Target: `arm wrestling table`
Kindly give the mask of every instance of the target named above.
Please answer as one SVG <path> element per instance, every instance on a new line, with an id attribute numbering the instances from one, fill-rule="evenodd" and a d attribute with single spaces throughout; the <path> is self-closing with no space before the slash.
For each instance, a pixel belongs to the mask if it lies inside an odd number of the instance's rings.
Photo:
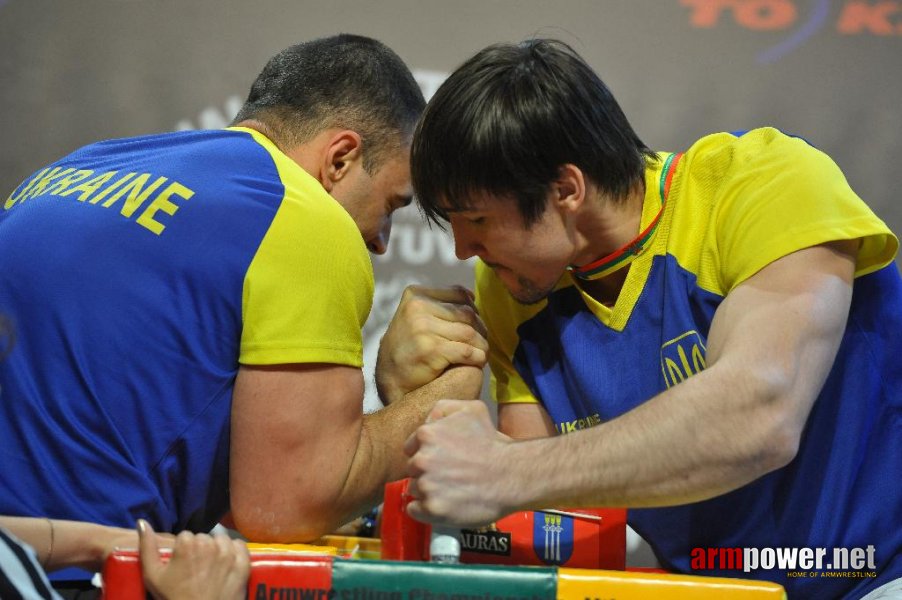
<path id="1" fill-rule="evenodd" d="M 318 545 L 279 545 L 249 544 L 252 559 L 247 598 L 254 600 L 595 600 L 683 599 L 785 600 L 784 588 L 772 583 L 738 579 L 680 575 L 648 570 L 625 571 L 625 511 L 617 509 L 567 511 L 528 511 L 507 516 L 490 528 L 462 532 L 461 564 L 437 564 L 428 562 L 430 527 L 409 518 L 403 508 L 408 500 L 405 481 L 390 483 L 386 489 L 381 539 L 329 536 L 318 541 Z M 144 600 L 145 594 L 136 550 L 122 549 L 110 554 L 103 571 L 103 598 L 107 600 Z"/>

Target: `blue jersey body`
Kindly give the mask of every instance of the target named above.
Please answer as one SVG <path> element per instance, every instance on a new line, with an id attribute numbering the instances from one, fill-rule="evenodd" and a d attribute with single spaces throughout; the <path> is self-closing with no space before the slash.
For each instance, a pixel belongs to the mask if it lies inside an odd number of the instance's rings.
<path id="1" fill-rule="evenodd" d="M 128 527 L 143 516 L 159 531 L 209 530 L 229 508 L 229 440 L 232 393 L 239 364 L 322 362 L 361 365 L 360 329 L 372 294 L 372 270 L 362 237 L 348 214 L 310 177 L 255 131 L 235 130 L 180 132 L 92 144 L 37 172 L 11 194 L 0 212 L 0 312 L 10 317 L 16 329 L 16 346 L 0 368 L 0 514 L 58 517 Z M 355 272 L 339 277 L 341 267 Z"/>

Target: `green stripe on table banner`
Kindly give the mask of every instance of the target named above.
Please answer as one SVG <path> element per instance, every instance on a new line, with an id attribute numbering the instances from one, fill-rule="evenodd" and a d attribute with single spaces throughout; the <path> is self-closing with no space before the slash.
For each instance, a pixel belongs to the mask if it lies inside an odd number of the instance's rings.
<path id="1" fill-rule="evenodd" d="M 518 567 L 483 565 L 452 565 L 415 562 L 354 560 L 336 559 L 333 564 L 333 600 L 556 600 L 556 567 Z"/>

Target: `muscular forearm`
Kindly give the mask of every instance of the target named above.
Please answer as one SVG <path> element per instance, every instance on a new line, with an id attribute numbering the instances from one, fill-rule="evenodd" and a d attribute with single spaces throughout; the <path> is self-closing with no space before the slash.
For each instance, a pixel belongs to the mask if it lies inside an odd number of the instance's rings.
<path id="1" fill-rule="evenodd" d="M 731 491 L 787 463 L 793 457 L 799 432 L 794 420 L 785 420 L 784 400 L 776 389 L 752 378 L 741 379 L 711 368 L 661 394 L 621 417 L 597 427 L 562 436 L 512 444 L 517 458 L 511 477 L 523 477 L 530 464 L 543 463 L 543 477 L 520 502 L 534 509 L 543 506 L 619 506 L 642 507 L 672 505 L 698 501 Z"/>
<path id="2" fill-rule="evenodd" d="M 658 506 L 698 501 L 736 489 L 789 462 L 794 457 L 810 410 L 829 373 L 844 331 L 851 296 L 855 243 L 809 248 L 776 261 L 733 290 L 717 310 L 708 338 L 708 368 L 662 393 L 632 411 L 593 430 L 568 435 L 554 443 L 543 439 L 522 446 L 527 455 L 548 456 L 549 465 L 544 492 L 537 492 L 536 502 L 640 506 Z"/>
<path id="3" fill-rule="evenodd" d="M 303 542 L 318 538 L 379 503 L 386 481 L 403 476 L 403 442 L 420 423 L 440 396 L 477 397 L 483 380 L 481 368 L 453 368 L 374 415 L 361 415 L 363 380 L 358 368 L 330 366 L 303 366 L 277 368 L 242 368 L 233 399 L 230 478 L 232 514 L 236 528 L 249 540 L 271 542 Z M 329 414 L 322 414 L 323 404 L 311 398 L 329 398 Z"/>
<path id="4" fill-rule="evenodd" d="M 131 547 L 135 546 L 137 539 L 135 532 L 131 530 L 82 522 L 52 519 L 52 534 L 50 520 L 42 518 L 18 517 L 2 516 L 0 520 L 0 525 L 35 549 L 40 563 L 48 571 L 69 567 L 78 567 L 90 570 L 99 570 L 107 553 L 118 543 L 126 543 L 132 539 Z"/>
<path id="5" fill-rule="evenodd" d="M 405 446 L 414 499 L 407 512 L 419 520 L 465 527 L 482 526 L 514 511 L 555 507 L 627 506 L 641 507 L 672 505 L 700 500 L 734 489 L 784 462 L 780 444 L 766 444 L 782 426 L 766 413 L 780 403 L 779 396 L 764 395 L 772 400 L 763 402 L 762 390 L 753 385 L 733 387 L 728 398 L 712 395 L 723 369 L 713 369 L 700 373 L 628 413 L 602 425 L 561 436 L 516 440 L 495 430 L 482 403 L 441 401 L 430 414 L 430 423 L 420 427 Z"/>
<path id="6" fill-rule="evenodd" d="M 462 404 L 441 404 L 446 416 L 421 428 L 406 450 L 411 458 L 408 471 L 416 480 L 418 497 L 407 509 L 416 517 L 433 522 L 449 521 L 461 525 L 483 524 L 515 510 L 553 506 L 664 506 L 703 500 L 738 488 L 788 463 L 796 454 L 809 413 L 826 380 L 842 338 L 851 297 L 852 254 L 819 247 L 785 256 L 735 288 L 718 308 L 707 335 L 707 368 L 615 419 L 598 426 L 562 436 L 520 441 L 487 435 L 486 418 Z M 523 419 L 531 413 L 520 409 L 516 414 Z M 502 431 L 515 439 L 518 431 Z M 518 420 L 502 419 L 502 426 Z"/>
<path id="7" fill-rule="evenodd" d="M 474 399 L 479 397 L 483 381 L 483 369 L 469 366 L 458 366 L 450 368 L 435 380 L 407 394 L 404 399 L 377 412 L 365 416 L 359 444 L 345 485 L 342 491 L 340 505 L 347 507 L 346 517 L 350 518 L 380 503 L 385 483 L 404 477 L 407 459 L 402 450 L 404 442 L 423 421 L 438 399 L 445 398 Z"/>

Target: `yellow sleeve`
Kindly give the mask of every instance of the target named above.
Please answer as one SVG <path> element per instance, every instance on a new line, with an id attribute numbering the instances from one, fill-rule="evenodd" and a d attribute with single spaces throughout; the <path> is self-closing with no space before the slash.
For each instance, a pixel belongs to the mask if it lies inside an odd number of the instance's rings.
<path id="1" fill-rule="evenodd" d="M 828 156 L 800 139 L 787 136 L 774 129 L 762 128 L 745 134 L 733 145 L 731 159 L 716 201 L 715 216 L 723 291 L 728 292 L 771 262 L 798 250 L 831 241 L 859 238 L 862 242 L 857 260 L 856 277 L 875 271 L 892 262 L 898 248 L 898 240 L 889 229 L 851 189 L 839 168 Z"/>
<path id="2" fill-rule="evenodd" d="M 517 326 L 541 309 L 533 306 L 527 307 L 516 302 L 490 268 L 478 260 L 475 269 L 476 284 L 475 291 L 477 308 L 488 330 L 490 378 L 490 395 L 497 403 L 534 403 L 538 402 L 511 362 L 518 343 Z M 538 306 L 545 306 L 544 301 Z"/>
<path id="3" fill-rule="evenodd" d="M 350 215 L 311 177 L 278 151 L 270 149 L 285 187 L 285 196 L 246 273 L 243 292 L 243 323 L 239 361 L 244 364 L 330 363 L 362 367 L 362 329 L 371 308 L 374 286 L 372 265 L 362 237 Z"/>

